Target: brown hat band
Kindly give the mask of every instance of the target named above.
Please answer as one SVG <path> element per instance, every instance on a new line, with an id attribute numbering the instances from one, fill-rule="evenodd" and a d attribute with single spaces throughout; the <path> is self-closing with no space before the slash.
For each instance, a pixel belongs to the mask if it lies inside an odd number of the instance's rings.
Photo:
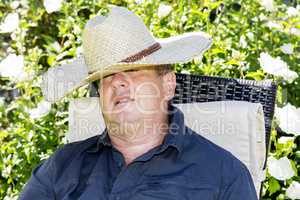
<path id="1" fill-rule="evenodd" d="M 157 42 L 143 50 L 139 52 L 138 53 L 128 57 L 122 60 L 121 61 L 121 62 L 125 62 L 128 63 L 137 61 L 141 59 L 146 56 L 147 56 L 160 49 L 161 47 L 160 43 Z"/>

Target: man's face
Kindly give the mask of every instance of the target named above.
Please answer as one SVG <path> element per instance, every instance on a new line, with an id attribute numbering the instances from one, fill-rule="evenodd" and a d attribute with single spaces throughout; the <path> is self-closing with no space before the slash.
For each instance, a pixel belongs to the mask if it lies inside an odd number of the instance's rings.
<path id="1" fill-rule="evenodd" d="M 176 80 L 174 72 L 172 72 L 159 76 L 156 70 L 152 67 L 139 70 L 131 70 L 114 74 L 106 77 L 100 81 L 99 91 L 101 108 L 106 122 L 112 122 L 118 124 L 128 122 L 137 122 L 143 120 L 154 118 L 157 115 L 167 111 L 167 103 L 174 95 Z"/>

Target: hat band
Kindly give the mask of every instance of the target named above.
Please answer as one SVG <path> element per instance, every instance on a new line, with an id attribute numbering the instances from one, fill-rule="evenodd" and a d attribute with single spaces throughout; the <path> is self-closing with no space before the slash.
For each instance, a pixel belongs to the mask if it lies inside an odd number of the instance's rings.
<path id="1" fill-rule="evenodd" d="M 122 60 L 121 61 L 121 62 L 125 62 L 128 63 L 137 61 L 143 58 L 144 57 L 149 55 L 155 52 L 161 48 L 161 47 L 160 43 L 157 42 L 155 43 L 154 44 L 139 52 L 138 53 L 128 57 Z"/>

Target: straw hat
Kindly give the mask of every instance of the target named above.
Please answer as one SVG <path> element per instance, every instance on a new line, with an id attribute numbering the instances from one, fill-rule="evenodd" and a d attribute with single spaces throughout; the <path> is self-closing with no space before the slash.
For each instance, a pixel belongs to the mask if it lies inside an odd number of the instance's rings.
<path id="1" fill-rule="evenodd" d="M 82 37 L 83 55 L 78 57 L 70 63 L 63 65 L 51 68 L 43 75 L 42 91 L 47 101 L 56 102 L 70 92 L 95 80 L 100 79 L 107 75 L 114 73 L 131 69 L 137 69 L 141 67 L 154 65 L 167 64 L 184 63 L 189 61 L 195 57 L 200 55 L 211 46 L 212 40 L 208 35 L 202 32 L 195 32 L 187 33 L 177 36 L 161 39 L 154 38 L 141 19 L 132 12 L 123 7 L 113 7 L 107 16 L 97 16 L 89 20 L 85 26 Z"/>

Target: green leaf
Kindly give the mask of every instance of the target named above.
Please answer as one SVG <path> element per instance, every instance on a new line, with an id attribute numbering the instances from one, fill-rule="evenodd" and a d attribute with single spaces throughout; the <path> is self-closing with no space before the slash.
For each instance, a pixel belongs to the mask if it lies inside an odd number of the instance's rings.
<path id="1" fill-rule="evenodd" d="M 277 180 L 275 178 L 271 177 L 268 182 L 268 187 L 269 185 L 268 189 L 270 194 L 271 195 L 276 192 L 280 190 L 281 187 Z"/>

